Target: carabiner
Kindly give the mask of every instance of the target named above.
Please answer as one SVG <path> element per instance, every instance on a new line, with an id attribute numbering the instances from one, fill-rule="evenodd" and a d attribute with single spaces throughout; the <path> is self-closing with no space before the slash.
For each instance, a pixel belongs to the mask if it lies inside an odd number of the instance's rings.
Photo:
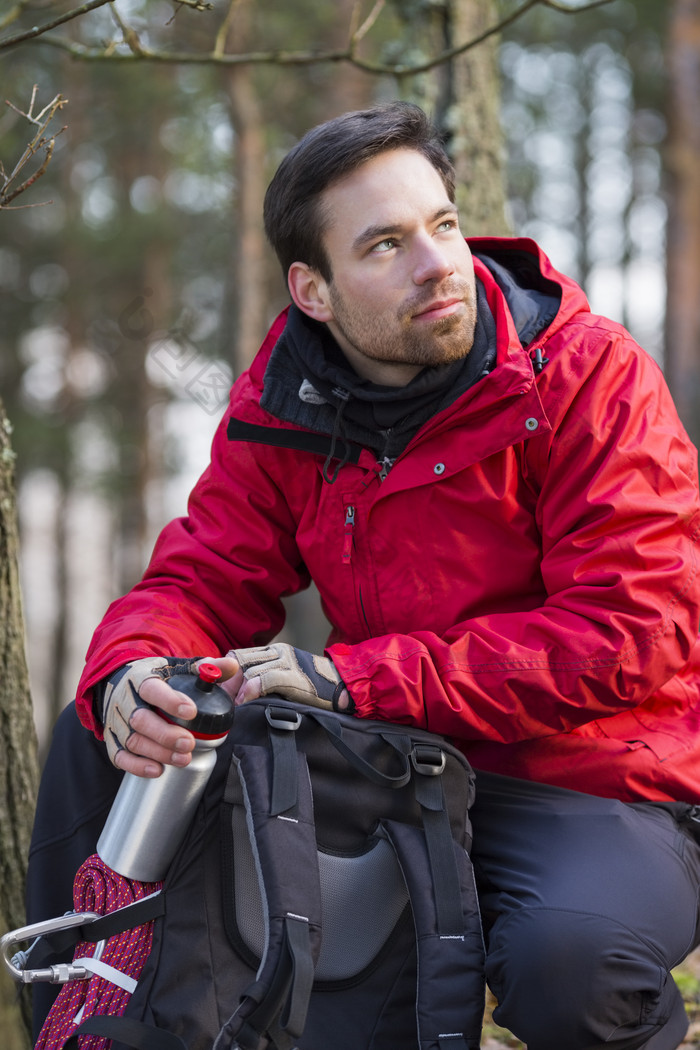
<path id="1" fill-rule="evenodd" d="M 84 980 L 92 975 L 84 966 L 62 963 L 38 969 L 32 969 L 27 966 L 31 953 L 37 942 L 45 935 L 58 931 L 70 929 L 90 923 L 102 917 L 94 912 L 70 912 L 62 916 L 28 925 L 7 933 L 0 938 L 0 951 L 4 965 L 14 980 L 26 984 L 43 982 L 55 984 L 62 984 L 72 980 Z M 28 949 L 10 954 L 19 943 L 28 940 L 33 942 Z M 96 949 L 95 957 L 99 957 L 105 942 L 101 942 Z"/>

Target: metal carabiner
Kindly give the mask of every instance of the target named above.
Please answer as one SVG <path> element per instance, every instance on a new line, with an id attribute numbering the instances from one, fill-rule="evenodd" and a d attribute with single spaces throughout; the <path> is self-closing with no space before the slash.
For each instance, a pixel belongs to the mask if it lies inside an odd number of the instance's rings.
<path id="1" fill-rule="evenodd" d="M 101 917 L 97 912 L 69 912 L 63 916 L 28 925 L 7 933 L 0 938 L 0 952 L 4 965 L 14 980 L 24 984 L 43 983 L 62 984 L 72 980 L 85 980 L 92 974 L 83 966 L 66 963 L 61 963 L 46 967 L 33 969 L 27 966 L 32 951 L 36 944 L 44 935 L 62 930 L 66 930 L 92 922 Z M 19 943 L 28 940 L 33 941 L 28 949 L 10 954 Z M 105 942 L 101 941 L 97 946 L 94 957 L 99 958 Z"/>

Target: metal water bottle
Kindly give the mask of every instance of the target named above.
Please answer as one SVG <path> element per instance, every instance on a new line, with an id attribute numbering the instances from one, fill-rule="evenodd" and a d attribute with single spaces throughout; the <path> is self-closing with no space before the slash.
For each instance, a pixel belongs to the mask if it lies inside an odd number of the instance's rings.
<path id="1" fill-rule="evenodd" d="M 216 683 L 222 676 L 217 665 L 204 663 L 198 667 L 198 675 L 178 675 L 168 680 L 168 684 L 195 701 L 199 713 L 189 721 L 168 715 L 168 720 L 189 730 L 196 738 L 190 764 L 185 767 L 166 765 L 158 778 L 143 778 L 130 773 L 125 774 L 97 844 L 97 853 L 108 866 L 124 876 L 138 881 L 151 882 L 163 879 L 193 817 L 216 760 L 216 749 L 226 738 L 233 722 L 234 706 L 230 696 Z"/>

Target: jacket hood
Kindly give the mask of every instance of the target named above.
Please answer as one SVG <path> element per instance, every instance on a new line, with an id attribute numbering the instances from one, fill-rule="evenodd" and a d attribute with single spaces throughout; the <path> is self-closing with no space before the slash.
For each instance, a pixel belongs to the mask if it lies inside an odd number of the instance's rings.
<path id="1" fill-rule="evenodd" d="M 475 258 L 481 261 L 493 277 L 503 295 L 520 342 L 525 348 L 538 337 L 551 334 L 581 311 L 590 312 L 590 307 L 583 291 L 576 282 L 557 270 L 535 241 L 528 238 L 495 238 L 482 237 L 466 239 Z"/>
<path id="2" fill-rule="evenodd" d="M 475 257 L 483 262 L 494 278 L 505 298 L 519 338 L 523 346 L 527 346 L 537 335 L 548 327 L 557 315 L 561 302 L 561 290 L 551 282 L 542 279 L 541 273 L 532 266 L 518 266 L 510 270 L 509 265 L 518 262 L 507 253 L 503 253 L 503 262 L 488 254 L 474 252 Z M 531 257 L 526 257 L 528 263 Z"/>

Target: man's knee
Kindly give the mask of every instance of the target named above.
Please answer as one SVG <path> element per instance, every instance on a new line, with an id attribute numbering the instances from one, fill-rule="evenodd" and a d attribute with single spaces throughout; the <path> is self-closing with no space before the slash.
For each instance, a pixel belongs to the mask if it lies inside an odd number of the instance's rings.
<path id="1" fill-rule="evenodd" d="M 600 916 L 572 911 L 525 907 L 502 916 L 491 933 L 486 976 L 499 1004 L 493 1018 L 527 1044 L 529 1050 L 591 1050 L 599 1046 L 611 1050 L 637 1050 L 653 1040 L 654 1049 L 671 1050 L 681 1041 L 687 1022 L 675 984 L 661 961 L 633 931 Z M 668 1042 L 661 1034 L 668 1025 Z"/>

